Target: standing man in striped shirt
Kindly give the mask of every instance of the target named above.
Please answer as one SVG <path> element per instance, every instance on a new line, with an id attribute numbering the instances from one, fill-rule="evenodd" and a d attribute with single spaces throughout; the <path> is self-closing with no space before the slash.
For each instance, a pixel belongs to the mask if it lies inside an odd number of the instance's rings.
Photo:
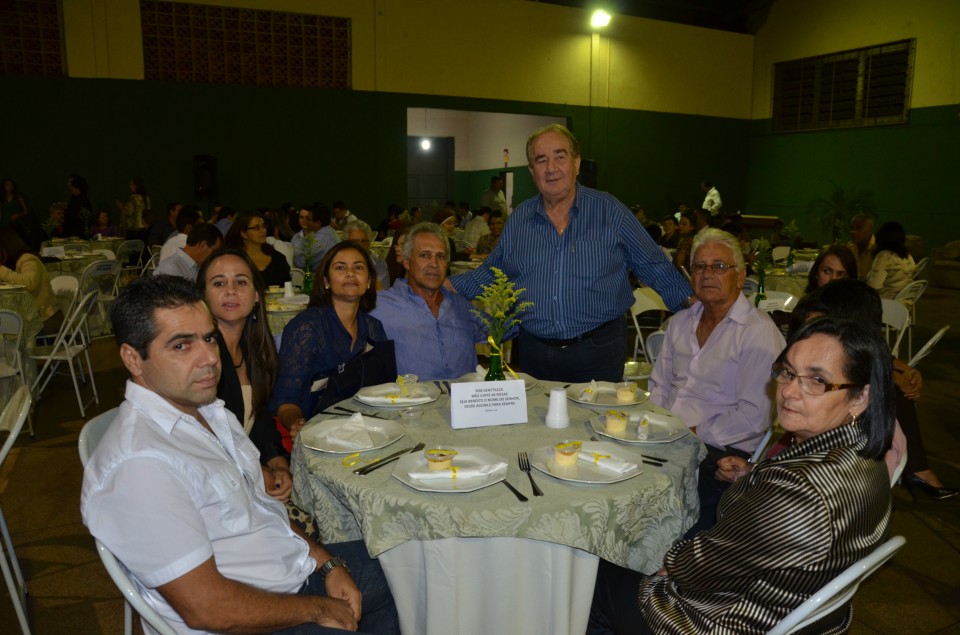
<path id="1" fill-rule="evenodd" d="M 576 180 L 581 162 L 578 141 L 566 127 L 555 123 L 533 133 L 527 141 L 528 167 L 541 194 L 517 206 L 494 250 L 481 268 L 452 279 L 454 287 L 468 298 L 475 298 L 493 278 L 492 267 L 499 269 L 526 291 L 522 298 L 536 303 L 524 315 L 519 339 L 524 371 L 540 379 L 575 382 L 595 380 L 620 381 L 626 353 L 626 312 L 634 301 L 628 271 L 657 291 L 673 312 L 693 303 L 692 289 L 626 207 L 611 195 L 578 185 Z"/>

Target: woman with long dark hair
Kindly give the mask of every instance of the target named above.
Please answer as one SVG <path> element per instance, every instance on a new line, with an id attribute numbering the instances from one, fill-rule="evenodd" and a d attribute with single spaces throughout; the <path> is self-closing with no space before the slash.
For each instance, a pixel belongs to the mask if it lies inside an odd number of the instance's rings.
<path id="1" fill-rule="evenodd" d="M 29 215 L 29 208 L 25 199 L 18 189 L 14 180 L 7 178 L 2 181 L 2 191 L 0 191 L 0 228 Z"/>
<path id="2" fill-rule="evenodd" d="M 291 280 L 289 264 L 284 256 L 266 241 L 268 233 L 266 221 L 258 212 L 248 211 L 237 215 L 224 240 L 225 248 L 242 249 L 250 259 L 263 278 L 266 286 L 281 286 L 286 282 Z"/>
<path id="3" fill-rule="evenodd" d="M 808 274 L 808 284 L 804 293 L 810 293 L 833 280 L 849 278 L 858 279 L 858 271 L 856 259 L 851 250 L 846 246 L 839 244 L 833 244 L 820 252 Z"/>
<path id="4" fill-rule="evenodd" d="M 265 479 L 274 479 L 266 487 L 267 493 L 285 501 L 289 498 L 292 488 L 288 456 L 283 448 L 272 416 L 267 406 L 278 372 L 279 358 L 267 323 L 263 300 L 266 292 L 263 281 L 247 255 L 241 250 L 225 249 L 214 253 L 205 261 L 198 273 L 198 284 L 216 321 L 221 363 L 221 374 L 216 395 L 225 401 L 226 406 L 237 418 L 261 453 L 260 459 L 265 471 Z"/>

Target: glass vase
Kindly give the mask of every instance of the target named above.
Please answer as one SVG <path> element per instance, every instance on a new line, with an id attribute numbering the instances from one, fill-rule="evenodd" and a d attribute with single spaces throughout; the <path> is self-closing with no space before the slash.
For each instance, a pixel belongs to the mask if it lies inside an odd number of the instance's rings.
<path id="1" fill-rule="evenodd" d="M 502 369 L 502 365 L 501 354 L 497 353 L 492 353 L 490 357 L 490 363 L 488 371 L 484 379 L 486 381 L 501 381 L 506 379 Z"/>
<path id="2" fill-rule="evenodd" d="M 313 273 L 307 271 L 304 275 L 302 287 L 301 292 L 304 294 L 309 296 L 311 294 L 313 283 Z"/>

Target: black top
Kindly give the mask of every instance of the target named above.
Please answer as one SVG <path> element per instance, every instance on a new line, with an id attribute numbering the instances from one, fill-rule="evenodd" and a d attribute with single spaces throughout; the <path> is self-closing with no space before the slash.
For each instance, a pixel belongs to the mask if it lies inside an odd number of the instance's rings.
<path id="1" fill-rule="evenodd" d="M 290 266 L 285 256 L 278 251 L 274 250 L 272 254 L 270 263 L 260 272 L 264 280 L 265 286 L 283 286 L 285 282 L 291 281 Z"/>
<path id="2" fill-rule="evenodd" d="M 220 333 L 217 337 L 221 361 L 221 375 L 217 389 L 217 397 L 223 400 L 227 409 L 231 411 L 237 418 L 242 426 L 245 418 L 245 411 L 240 381 L 230 353 Z M 269 460 L 278 456 L 289 457 L 282 444 L 281 438 L 273 417 L 266 409 L 260 413 L 255 418 L 249 435 L 251 440 L 260 452 L 260 462 L 265 465 Z M 245 341 L 241 337 L 241 349 L 244 360 L 248 360 L 249 355 L 245 345 Z"/>

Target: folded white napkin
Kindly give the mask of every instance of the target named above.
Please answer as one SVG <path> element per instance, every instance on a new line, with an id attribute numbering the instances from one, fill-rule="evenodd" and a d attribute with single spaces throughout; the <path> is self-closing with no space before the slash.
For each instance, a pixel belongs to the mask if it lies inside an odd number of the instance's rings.
<path id="1" fill-rule="evenodd" d="M 591 380 L 590 384 L 581 392 L 579 399 L 584 402 L 594 403 L 597 398 L 597 394 L 598 386 L 596 380 Z"/>
<path id="2" fill-rule="evenodd" d="M 494 464 L 475 466 L 467 468 L 456 468 L 456 466 L 447 469 L 430 471 L 424 470 L 412 471 L 408 473 L 410 477 L 417 480 L 440 480 L 463 479 L 477 477 L 488 476 L 496 472 L 508 468 L 505 462 L 499 462 Z"/>
<path id="3" fill-rule="evenodd" d="M 601 453 L 595 453 L 583 450 L 579 454 L 578 462 L 583 462 L 594 465 L 603 469 L 620 474 L 628 474 L 639 469 L 636 464 L 630 463 L 607 457 Z"/>
<path id="4" fill-rule="evenodd" d="M 789 273 L 804 273 L 809 272 L 813 265 L 813 261 L 797 261 L 785 269 Z"/>
<path id="5" fill-rule="evenodd" d="M 418 384 L 411 388 L 407 396 L 401 396 L 399 384 L 384 384 L 385 390 L 380 394 L 371 394 L 365 391 L 362 395 L 362 401 L 370 405 L 387 405 L 420 404 L 429 401 L 430 397 L 425 386 Z"/>
<path id="6" fill-rule="evenodd" d="M 327 432 L 325 436 L 326 441 L 329 445 L 342 447 L 345 449 L 353 449 L 360 450 L 370 448 L 374 445 L 365 424 L 362 414 L 358 412 L 353 415 L 342 425 L 336 427 Z"/>
<path id="7" fill-rule="evenodd" d="M 306 306 L 309 302 L 310 299 L 308 295 L 304 294 L 295 294 L 297 295 L 285 296 L 280 299 L 281 304 L 291 305 L 298 306 Z"/>

